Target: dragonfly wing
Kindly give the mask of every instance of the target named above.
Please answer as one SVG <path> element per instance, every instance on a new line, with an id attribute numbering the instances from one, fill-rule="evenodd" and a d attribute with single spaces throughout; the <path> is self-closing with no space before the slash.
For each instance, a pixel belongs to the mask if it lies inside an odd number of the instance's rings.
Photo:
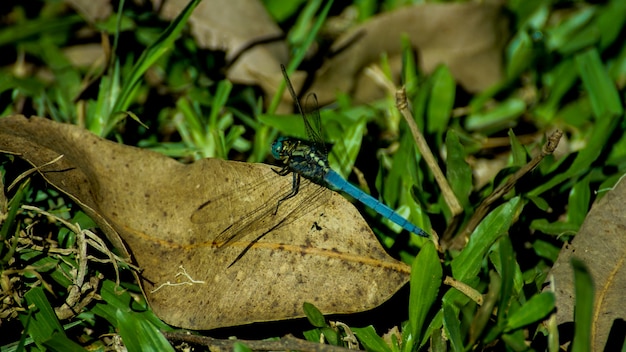
<path id="1" fill-rule="evenodd" d="M 227 204 L 230 208 L 228 212 L 229 216 L 223 219 L 213 220 L 213 222 L 218 224 L 216 228 L 220 231 L 213 239 L 215 246 L 222 247 L 228 243 L 242 239 L 248 234 L 253 232 L 257 229 L 265 227 L 265 223 L 273 221 L 273 212 L 276 206 L 270 205 L 275 202 L 271 199 L 279 199 L 285 191 L 279 191 L 270 197 L 270 200 L 259 203 L 255 201 L 247 201 L 240 199 L 234 202 L 224 202 L 219 199 L 206 202 L 192 214 L 192 222 L 206 221 L 206 218 L 216 213 L 216 207 L 226 206 L 221 204 Z"/>
<path id="2" fill-rule="evenodd" d="M 263 227 L 262 220 L 272 216 L 276 202 L 288 191 L 279 187 L 275 187 L 277 175 L 273 172 L 269 171 L 256 182 L 242 184 L 233 178 L 229 181 L 224 183 L 224 191 L 201 204 L 191 215 L 191 222 L 200 226 L 208 232 L 214 244 L 219 247 L 229 242 L 240 239 L 256 229 Z"/>
<path id="3" fill-rule="evenodd" d="M 208 199 L 202 204 L 191 214 L 191 222 L 198 224 L 223 220 L 229 221 L 233 219 L 219 218 L 215 214 L 224 214 L 223 207 L 233 207 L 232 212 L 236 212 L 244 208 L 250 210 L 255 200 L 251 195 L 258 191 L 267 192 L 267 189 L 271 189 L 272 184 L 272 180 L 276 178 L 276 173 L 268 172 L 256 182 L 245 184 L 238 183 L 233 181 L 230 185 L 224 186 L 224 191 Z M 278 192 L 281 190 L 275 190 Z"/>
<path id="4" fill-rule="evenodd" d="M 306 102 L 305 109 L 303 109 L 301 104 L 288 76 L 285 67 L 281 64 L 281 69 L 288 89 L 296 106 L 298 111 L 301 115 L 303 117 L 306 133 L 309 138 L 320 150 L 324 150 L 324 144 L 321 126 L 321 120 L 319 112 L 317 97 L 314 93 L 308 94 Z"/>
<path id="5" fill-rule="evenodd" d="M 321 120 L 317 98 L 316 93 L 311 93 L 307 95 L 305 103 L 304 112 L 301 112 L 304 120 L 305 128 L 310 140 L 321 150 L 325 150 L 323 137 L 322 130 Z"/>
<path id="6" fill-rule="evenodd" d="M 210 230 L 214 234 L 211 240 L 215 246 L 222 247 L 235 242 L 250 242 L 257 238 L 260 234 L 264 234 L 278 227 L 287 224 L 296 219 L 299 215 L 324 201 L 326 195 L 324 187 L 315 184 L 307 180 L 302 180 L 297 196 L 282 203 L 276 213 L 278 201 L 291 191 L 291 182 L 284 178 L 273 173 L 261 181 L 244 187 L 233 186 L 231 190 L 208 200 L 197 208 L 191 215 L 191 221 Z"/>

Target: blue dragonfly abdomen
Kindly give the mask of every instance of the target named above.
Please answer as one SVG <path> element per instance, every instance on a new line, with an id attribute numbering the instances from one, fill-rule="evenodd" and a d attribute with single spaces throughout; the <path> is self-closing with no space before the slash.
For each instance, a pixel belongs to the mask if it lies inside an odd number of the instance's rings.
<path id="1" fill-rule="evenodd" d="M 331 169 L 326 174 L 324 177 L 324 181 L 332 188 L 346 193 L 366 206 L 377 212 L 379 214 L 397 224 L 407 231 L 411 232 L 423 237 L 428 237 L 428 234 L 422 229 L 413 224 L 392 209 L 373 197 L 363 191 L 343 178 L 337 173 Z"/>

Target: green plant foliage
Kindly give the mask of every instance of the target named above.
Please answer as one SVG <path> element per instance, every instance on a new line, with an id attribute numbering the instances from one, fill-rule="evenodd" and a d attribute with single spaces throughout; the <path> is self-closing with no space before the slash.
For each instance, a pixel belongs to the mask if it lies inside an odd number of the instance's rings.
<path id="1" fill-rule="evenodd" d="M 507 331 L 517 329 L 538 321 L 546 317 L 554 308 L 555 299 L 553 292 L 545 292 L 534 296 L 517 310 L 515 313 L 508 317 L 507 325 L 505 329 Z"/>
<path id="2" fill-rule="evenodd" d="M 441 64 L 425 72 L 422 48 L 414 43 L 413 32 L 396 39 L 401 53 L 364 52 L 363 67 L 354 68 L 355 78 L 374 64 L 386 79 L 404 84 L 413 118 L 463 210 L 455 218 L 438 182 L 389 91 L 375 101 L 357 102 L 356 88 L 336 88 L 336 100 L 321 108 L 322 130 L 332 168 L 433 235 L 428 240 L 409 235 L 367 209 L 360 209 L 387 252 L 411 265 L 408 296 L 393 297 L 405 308 L 388 313 L 395 319 L 391 332 L 375 318 L 344 326 L 334 324 L 345 317 L 327 316 L 309 303 L 302 304 L 311 329 L 289 333 L 307 340 L 345 347 L 352 331 L 363 349 L 371 351 L 473 350 L 558 350 L 559 342 L 554 293 L 543 287 L 564 243 L 570 242 L 581 228 L 593 203 L 610 191 L 626 171 L 626 126 L 622 99 L 626 86 L 625 1 L 574 1 L 508 0 L 501 6 L 509 21 L 510 35 L 503 53 L 503 80 L 480 92 L 466 91 L 455 67 Z M 34 2 L 36 11 L 18 3 L 7 6 L 0 42 L 6 57 L 0 68 L 0 117 L 16 113 L 44 116 L 59 122 L 76 124 L 106 138 L 162 153 L 185 163 L 207 157 L 272 164 L 269 147 L 278 135 L 307 138 L 301 116 L 276 112 L 285 87 L 283 82 L 269 98 L 264 86 L 243 85 L 229 80 L 230 69 L 242 62 L 228 62 L 230 54 L 201 46 L 188 20 L 200 1 L 191 0 L 170 23 L 136 2 L 121 1 L 107 18 L 90 19 L 63 2 Z M 90 245 L 85 280 L 97 282 L 93 299 L 68 321 L 58 319 L 53 310 L 63 304 L 84 260 L 77 249 L 87 230 L 103 238 L 102 233 L 73 200 L 47 186 L 37 172 L 23 176 L 25 181 L 8 186 L 31 166 L 21 164 L 14 155 L 0 155 L 1 193 L 0 202 L 0 292 L 6 307 L 0 318 L 19 333 L 0 335 L 1 350 L 104 350 L 110 348 L 101 336 L 119 335 L 128 350 L 173 350 L 161 331 L 173 331 L 150 311 L 126 263 L 117 262 Z M 268 15 L 286 35 L 276 41 L 288 46 L 287 72 L 309 72 L 303 90 L 324 75 L 320 68 L 371 33 L 358 31 L 344 46 L 333 46 L 335 39 L 392 11 L 403 11 L 414 2 L 357 0 L 351 2 L 263 0 Z M 591 349 L 594 287 L 592 276 L 583 264 L 574 260 L 575 290 L 575 332 L 570 350 L 585 351 Z M 542 151 L 547 136 L 556 128 L 565 132 L 558 151 L 548 156 L 489 207 L 463 240 L 456 241 L 486 199 Z M 87 41 L 111 52 L 105 63 L 86 66 L 75 64 L 67 49 Z M 280 334 L 258 330 L 260 323 L 234 331 L 272 337 Z M 251 43 L 249 50 L 266 50 L 263 43 Z M 233 350 L 250 351 L 246 344 L 236 343 Z M 329 34 L 337 23 L 344 24 L 338 34 Z"/>
<path id="3" fill-rule="evenodd" d="M 486 217 L 476 229 L 465 249 L 451 262 L 451 266 L 454 276 L 458 280 L 464 280 L 472 278 L 478 274 L 482 267 L 482 261 L 492 244 L 508 231 L 511 225 L 513 220 L 521 210 L 523 205 L 519 197 L 513 199 L 497 208 Z"/>
<path id="4" fill-rule="evenodd" d="M 412 266 L 412 272 L 410 284 L 411 291 L 409 301 L 409 324 L 411 329 L 412 341 L 420 341 L 426 318 L 434 303 L 437 297 L 442 277 L 442 270 L 436 250 L 432 244 L 426 244 L 415 259 Z"/>
<path id="5" fill-rule="evenodd" d="M 26 331 L 37 345 L 41 347 L 47 347 L 55 351 L 85 351 L 82 347 L 71 340 L 65 335 L 64 330 L 57 318 L 41 287 L 33 287 L 25 296 L 26 301 L 31 308 L 28 313 L 22 314 L 20 317 Z"/>
<path id="6" fill-rule="evenodd" d="M 16 231 L 16 217 L 22 202 L 26 195 L 29 183 L 27 182 L 21 185 L 8 205 L 8 211 L 5 219 L 0 228 L 0 264 L 3 269 L 6 266 L 15 253 L 15 247 L 17 246 L 19 234 Z"/>
<path id="7" fill-rule="evenodd" d="M 457 309 L 449 305 L 444 304 L 443 309 L 443 325 L 447 334 L 449 338 L 452 349 L 456 351 L 460 351 L 464 350 L 463 339 L 461 331 L 461 327 L 460 322 L 458 318 L 458 314 Z"/>
<path id="8" fill-rule="evenodd" d="M 352 328 L 359 341 L 363 346 L 366 350 L 370 351 L 391 352 L 392 350 L 387 344 L 376 332 L 372 325 L 361 328 Z"/>
<path id="9" fill-rule="evenodd" d="M 463 147 L 457 135 L 453 130 L 448 130 L 446 137 L 446 148 L 448 155 L 446 169 L 446 176 L 453 191 L 463 207 L 467 207 L 471 203 L 469 198 L 472 188 L 472 172 L 470 167 L 465 160 L 467 156 Z"/>
<path id="10" fill-rule="evenodd" d="M 593 281 L 589 272 L 584 263 L 574 258 L 571 262 L 574 270 L 574 281 L 576 297 L 575 300 L 574 316 L 575 321 L 574 338 L 572 342 L 572 351 L 589 351 L 591 348 L 591 340 L 592 320 L 595 290 Z"/>
<path id="11" fill-rule="evenodd" d="M 328 325 L 322 313 L 313 305 L 311 303 L 305 302 L 303 305 L 303 309 L 309 322 L 315 327 L 320 328 L 327 327 Z"/>
<path id="12" fill-rule="evenodd" d="M 108 320 L 112 325 L 117 326 L 126 346 L 135 350 L 140 350 L 146 346 L 151 346 L 154 350 L 163 351 L 173 351 L 172 347 L 169 343 L 163 336 L 160 330 L 172 330 L 171 328 L 159 320 L 148 308 L 146 302 L 136 303 L 132 296 L 121 287 L 117 286 L 112 281 L 105 281 L 101 291 L 102 298 L 105 303 L 98 303 L 92 310 L 92 312 Z"/>
<path id="13" fill-rule="evenodd" d="M 448 127 L 455 98 L 455 81 L 450 72 L 446 66 L 439 66 L 431 76 L 432 84 L 432 89 L 430 98 L 428 102 L 427 114 L 429 118 L 428 125 L 429 129 L 428 133 L 433 133 L 444 134 Z"/>
<path id="14" fill-rule="evenodd" d="M 143 79 L 144 73 L 163 55 L 170 49 L 174 40 L 178 38 L 194 8 L 195 8 L 201 0 L 192 0 L 180 14 L 156 40 L 142 54 L 135 63 L 128 75 L 119 89 L 119 93 L 115 92 L 112 96 L 116 97 L 110 109 L 110 113 L 114 116 L 127 110 L 131 102 L 135 97 L 140 83 Z M 105 136 L 109 133 L 118 122 L 117 118 L 107 123 L 102 131 L 95 130 L 100 124 L 92 125 L 93 129 L 90 128 L 94 133 Z"/>

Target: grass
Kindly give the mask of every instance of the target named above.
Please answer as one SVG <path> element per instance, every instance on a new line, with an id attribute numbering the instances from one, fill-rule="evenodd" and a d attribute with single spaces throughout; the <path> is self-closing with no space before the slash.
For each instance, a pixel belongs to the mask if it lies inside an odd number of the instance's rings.
<path id="1" fill-rule="evenodd" d="M 541 289 L 563 243 L 571 241 L 585 218 L 593 201 L 605 194 L 592 192 L 614 186 L 626 167 L 622 98 L 626 74 L 626 47 L 622 46 L 626 10 L 621 1 L 587 2 L 509 1 L 505 4 L 512 19 L 512 35 L 505 52 L 506 77 L 502 83 L 475 96 L 458 89 L 449 70 L 442 66 L 429 75 L 420 72 L 406 43 L 403 74 L 414 116 L 432 150 L 446 149 L 446 158 L 435 153 L 462 211 L 456 233 L 469 225 L 480 204 L 537 154 L 545 140 L 526 143 L 528 135 L 547 135 L 554 127 L 563 130 L 570 147 L 562 156 L 547 155 L 533 172 L 512 186 L 471 230 L 469 243 L 440 253 L 431 243 L 397 235 L 387 224 L 368 217 L 377 236 L 390 252 L 412 266 L 410 293 L 402 311 L 394 313 L 391 333 L 373 317 L 361 324 L 347 326 L 331 321 L 311 306 L 304 305 L 311 327 L 289 332 L 308 340 L 348 346 L 344 338 L 356 337 L 361 346 L 373 351 L 456 350 L 561 350 L 554 321 L 554 295 Z M 134 4 L 121 2 L 124 11 L 92 26 L 57 2 L 39 2 L 36 14 L 17 4 L 10 7 L 6 19 L 12 26 L 0 29 L 0 43 L 4 50 L 0 78 L 0 117 L 14 113 L 33 114 L 79 125 L 103 137 L 162 153 L 185 162 L 207 157 L 261 162 L 269 161 L 269 144 L 278 134 L 302 134 L 292 126 L 296 118 L 275 114 L 279 95 L 265 103 L 258 87 L 235 85 L 223 76 L 223 53 L 201 50 L 186 29 L 186 20 L 195 3 L 169 24 Z M 1 204 L 0 255 L 3 306 L 0 317 L 3 331 L 15 331 L 0 337 L 1 350 L 104 350 L 122 342 L 130 349 L 172 349 L 161 331 L 174 331 L 151 313 L 131 273 L 131 265 L 117 259 L 95 233 L 94 224 L 71 200 L 49 188 L 34 174 L 12 187 L 7 186 L 29 167 L 17 158 L 3 154 L 0 165 L 8 201 Z M 326 136 L 334 144 L 331 163 L 346 177 L 361 169 L 370 189 L 417 224 L 442 234 L 453 218 L 427 163 L 416 154 L 415 143 L 392 98 L 361 105 L 353 104 L 349 96 L 339 94 L 334 108 L 321 112 Z M 306 63 L 307 48 L 318 39 L 318 29 L 346 5 L 312 0 L 296 11 L 269 0 L 264 4 L 287 34 L 293 56 L 287 67 L 290 72 Z M 74 67 L 61 49 L 79 42 L 76 29 L 91 26 L 108 34 L 117 50 L 107 63 L 90 68 Z M 593 289 L 585 265 L 576 261 L 576 327 L 572 350 L 587 350 L 590 343 Z M 81 312 L 62 324 L 57 317 L 69 286 L 78 279 L 93 285 L 75 301 Z M 503 168 L 478 189 L 473 184 L 472 166 L 466 161 L 497 159 L 506 151 Z M 354 1 L 362 22 L 378 12 L 405 6 L 396 0 L 377 7 L 373 1 Z M 379 168 L 370 168 L 362 159 L 379 156 Z M 507 141 L 494 148 L 488 147 L 486 140 Z M 84 242 L 94 256 L 78 251 Z M 384 56 L 379 65 L 385 73 L 389 67 Z M 269 331 L 262 337 L 278 337 L 281 333 Z M 100 37 L 92 33 L 91 42 L 100 42 Z"/>

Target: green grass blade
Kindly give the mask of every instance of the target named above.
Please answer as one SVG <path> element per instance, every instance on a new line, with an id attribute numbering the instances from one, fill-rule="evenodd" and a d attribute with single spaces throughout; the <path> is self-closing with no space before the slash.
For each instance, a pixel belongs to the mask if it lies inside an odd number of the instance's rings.
<path id="1" fill-rule="evenodd" d="M 455 279 L 462 281 L 476 276 L 481 268 L 483 259 L 489 249 L 498 238 L 506 233 L 514 220 L 523 207 L 519 197 L 515 197 L 506 203 L 501 205 L 492 211 L 477 227 L 471 237 L 466 247 L 460 255 L 453 259 L 451 263 L 453 275 Z"/>
<path id="2" fill-rule="evenodd" d="M 608 74 L 596 49 L 592 49 L 576 56 L 575 61 L 581 78 L 586 91 L 590 98 L 592 109 L 596 118 L 608 118 L 611 116 L 617 116 L 623 114 L 623 109 L 617 89 Z"/>
<path id="3" fill-rule="evenodd" d="M 108 280 L 103 283 L 101 291 L 102 298 L 110 305 L 117 309 L 121 309 L 136 312 L 144 317 L 144 319 L 148 320 L 162 330 L 169 331 L 173 329 L 156 317 L 152 311 L 148 309 L 147 303 L 144 301 L 138 302 L 127 292 L 119 292 L 125 290 L 121 287 L 116 287 L 113 281 Z"/>
<path id="4" fill-rule="evenodd" d="M 595 125 L 592 126 L 592 130 L 587 138 L 587 143 L 586 147 L 579 151 L 571 165 L 567 171 L 557 174 L 551 179 L 529 192 L 529 196 L 537 196 L 548 190 L 552 189 L 557 185 L 565 181 L 580 175 L 588 170 L 592 164 L 597 161 L 603 150 L 611 143 L 608 143 L 610 137 L 616 130 L 615 128 L 620 120 L 617 116 L 605 116 L 596 121 Z"/>
<path id="5" fill-rule="evenodd" d="M 387 344 L 376 332 L 373 326 L 370 325 L 363 328 L 352 328 L 352 330 L 355 334 L 360 342 L 367 351 L 384 352 L 392 352 L 391 348 Z"/>
<path id="6" fill-rule="evenodd" d="M 503 334 L 501 337 L 502 341 L 506 344 L 507 348 L 502 350 L 509 351 L 529 351 L 528 341 L 528 337 L 523 330 L 516 330 L 509 334 Z"/>
<path id="7" fill-rule="evenodd" d="M 280 23 L 285 21 L 297 11 L 305 0 L 290 1 L 286 2 L 283 0 L 264 0 L 263 3 L 268 12 L 276 21 Z"/>
<path id="8" fill-rule="evenodd" d="M 546 43 L 549 49 L 569 53 L 576 49 L 582 46 L 576 42 L 580 42 L 580 38 L 577 38 L 580 32 L 584 29 L 586 24 L 590 22 L 598 8 L 592 6 L 583 8 L 564 19 L 548 32 L 549 35 Z"/>
<path id="9" fill-rule="evenodd" d="M 319 342 L 321 337 L 321 332 L 319 328 L 314 328 L 316 329 L 307 330 L 302 332 L 304 338 L 308 341 L 315 342 Z"/>
<path id="10" fill-rule="evenodd" d="M 455 99 L 455 90 L 456 86 L 455 81 L 448 67 L 441 64 L 432 75 L 432 88 L 427 108 L 428 124 L 428 132 L 431 133 L 443 134 L 448 128 L 449 120 L 450 120 Z"/>
<path id="11" fill-rule="evenodd" d="M 527 163 L 527 157 L 528 155 L 523 145 L 515 135 L 512 129 L 509 129 L 508 134 L 510 141 L 511 147 L 512 161 L 512 165 L 520 167 Z"/>
<path id="12" fill-rule="evenodd" d="M 483 302 L 481 306 L 477 308 L 469 327 L 469 345 L 474 345 L 483 334 L 485 335 L 482 342 L 485 343 L 489 343 L 499 336 L 501 329 L 497 326 L 488 326 L 492 320 L 492 316 L 501 291 L 503 278 L 494 271 L 489 271 L 489 278 L 488 291 L 483 295 Z"/>
<path id="13" fill-rule="evenodd" d="M 595 291 L 592 277 L 585 264 L 581 261 L 574 258 L 571 261 L 574 271 L 575 296 L 574 317 L 574 337 L 572 341 L 572 352 L 591 351 L 591 337 L 593 313 L 594 297 Z"/>
<path id="14" fill-rule="evenodd" d="M 533 296 L 514 313 L 509 316 L 505 330 L 508 331 L 515 330 L 538 321 L 546 317 L 555 307 L 555 297 L 553 292 L 543 292 Z"/>
<path id="15" fill-rule="evenodd" d="M 513 293 L 515 285 L 515 270 L 517 265 L 513 248 L 510 238 L 507 236 L 503 236 L 500 240 L 498 244 L 499 263 L 493 263 L 500 275 L 501 279 L 500 295 L 498 311 L 498 324 L 504 325 L 503 323 L 506 319 L 511 301 L 513 298 Z"/>
<path id="16" fill-rule="evenodd" d="M 617 0 L 607 2 L 609 4 L 600 11 L 595 21 L 595 23 L 599 29 L 598 30 L 600 37 L 600 41 L 599 45 L 601 49 L 604 49 L 615 42 L 619 37 L 620 32 L 623 30 L 624 23 L 626 23 L 626 2 Z"/>
<path id="17" fill-rule="evenodd" d="M 431 241 L 424 245 L 412 264 L 410 283 L 409 312 L 409 320 L 413 341 L 417 341 L 421 340 L 421 334 L 424 329 L 426 318 L 434 303 L 437 297 L 442 278 L 442 269 L 437 252 Z"/>
<path id="18" fill-rule="evenodd" d="M 351 173 L 361 147 L 366 128 L 366 119 L 362 119 L 357 123 L 351 124 L 348 128 L 342 129 L 342 135 L 337 143 L 335 143 L 329 157 L 329 162 L 332 169 L 336 171 L 345 178 Z"/>
<path id="19" fill-rule="evenodd" d="M 222 80 L 217 84 L 217 89 L 215 95 L 212 100 L 211 108 L 211 112 L 209 116 L 209 128 L 211 129 L 218 128 L 218 117 L 220 113 L 226 105 L 228 99 L 233 86 L 231 82 L 227 80 Z"/>
<path id="20" fill-rule="evenodd" d="M 307 318 L 312 325 L 318 328 L 327 327 L 328 325 L 322 313 L 312 304 L 304 301 L 303 309 Z"/>
<path id="21" fill-rule="evenodd" d="M 545 74 L 544 83 L 548 92 L 547 98 L 537 107 L 536 112 L 541 119 L 547 121 L 552 121 L 554 118 L 557 111 L 562 108 L 561 102 L 566 93 L 571 90 L 578 77 L 574 60 L 570 58 L 562 61 Z"/>
<path id="22" fill-rule="evenodd" d="M 31 265 L 37 269 L 37 271 L 47 271 L 50 269 L 56 268 L 58 270 L 50 270 L 49 274 L 52 279 L 63 287 L 67 287 L 73 283 L 66 273 L 74 269 L 67 263 L 51 256 L 42 256 L 40 251 L 30 250 L 28 251 L 21 251 L 20 256 L 20 260 L 31 261 Z"/>
<path id="23" fill-rule="evenodd" d="M 86 352 L 87 350 L 75 342 L 71 340 L 66 336 L 62 334 L 53 334 L 51 338 L 44 342 L 43 345 L 52 351 L 67 352 Z"/>
<path id="24" fill-rule="evenodd" d="M 443 325 L 446 331 L 453 351 L 464 351 L 463 338 L 461 332 L 460 320 L 458 316 L 457 317 L 458 312 L 456 309 L 447 304 L 444 304 L 443 309 Z"/>
<path id="25" fill-rule="evenodd" d="M 578 182 L 576 182 L 570 191 L 567 210 L 567 222 L 571 223 L 580 228 L 588 213 L 591 200 L 591 192 L 590 185 L 591 177 L 588 175 Z"/>
<path id="26" fill-rule="evenodd" d="M 4 251 L 5 249 L 5 245 L 9 243 L 9 237 L 14 237 L 16 242 L 18 238 L 12 235 L 19 236 L 19 232 L 13 233 L 16 225 L 16 218 L 17 214 L 20 209 L 23 198 L 26 196 L 30 182 L 27 181 L 20 185 L 20 186 L 8 204 L 8 212 L 7 212 L 0 228 L 0 254 L 2 258 L 0 262 L 2 266 L 10 260 L 13 254 L 13 250 L 9 250 L 6 254 Z"/>
<path id="27" fill-rule="evenodd" d="M 314 0 L 312 1 L 308 1 L 305 7 L 301 10 L 297 19 L 289 34 L 288 38 L 288 42 L 292 45 L 296 46 L 300 43 L 306 42 L 308 38 L 310 29 L 310 24 L 313 20 L 315 15 L 322 3 L 322 0 Z"/>
<path id="28" fill-rule="evenodd" d="M 464 147 L 460 142 L 458 137 L 454 130 L 448 130 L 445 141 L 447 153 L 446 166 L 446 177 L 457 198 L 464 208 L 470 204 L 469 197 L 473 188 L 472 180 L 473 180 L 472 170 L 466 161 L 467 156 Z"/>
<path id="29" fill-rule="evenodd" d="M 42 342 L 51 338 L 54 333 L 63 333 L 63 329 L 54 312 L 46 296 L 45 295 L 42 287 L 38 286 L 29 290 L 24 296 L 29 307 L 32 307 L 29 313 L 33 315 L 29 326 L 28 333 L 38 345 L 42 343 Z M 22 314 L 21 318 L 25 318 L 27 316 Z"/>
<path id="30" fill-rule="evenodd" d="M 58 320 L 44 292 L 42 287 L 38 286 L 29 290 L 24 296 L 29 307 L 32 307 L 28 314 L 21 314 L 20 319 L 24 325 L 28 333 L 37 345 L 47 347 L 54 351 L 84 351 L 84 349 L 67 337 L 62 326 Z"/>
<path id="31" fill-rule="evenodd" d="M 299 47 L 294 48 L 294 52 L 293 57 L 286 67 L 286 71 L 288 75 L 292 74 L 294 70 L 298 67 L 304 58 L 307 50 L 314 41 L 316 36 L 326 19 L 333 2 L 333 0 L 329 0 L 319 15 L 317 20 L 309 32 L 308 35 Z M 286 82 L 282 81 L 268 108 L 267 114 L 273 115 L 280 102 L 284 90 L 286 86 Z"/>
<path id="32" fill-rule="evenodd" d="M 149 321 L 143 319 L 139 319 L 136 314 L 127 312 L 120 310 L 116 310 L 116 317 L 118 324 L 119 333 L 125 345 L 129 351 L 174 351 L 174 349 L 156 326 Z"/>
<path id="33" fill-rule="evenodd" d="M 418 88 L 419 82 L 419 70 L 417 66 L 417 62 L 413 50 L 414 50 L 409 35 L 403 34 L 401 38 L 402 48 L 402 83 L 405 87 L 407 96 L 414 96 Z"/>
<path id="34" fill-rule="evenodd" d="M 425 332 L 418 348 L 422 348 L 432 339 L 436 339 L 436 334 L 440 334 L 443 327 L 443 310 L 442 308 L 437 311 L 435 315 L 430 319 L 429 324 Z M 409 340 L 405 343 L 403 343 L 403 347 L 402 351 L 405 352 L 411 351 L 409 349 L 405 349 L 404 346 L 409 344 L 411 345 L 406 347 L 413 347 Z M 448 292 L 454 291 L 458 294 L 461 295 L 460 291 L 454 290 L 449 290 Z M 448 302 L 453 301 L 452 299 Z M 409 333 L 405 335 L 410 335 Z"/>
<path id="35" fill-rule="evenodd" d="M 253 350 L 251 349 L 246 345 L 242 343 L 238 342 L 236 342 L 233 346 L 233 352 L 253 352 Z"/>
<path id="36" fill-rule="evenodd" d="M 183 29 L 190 15 L 201 0 L 191 0 L 187 6 L 183 10 L 172 22 L 153 44 L 146 49 L 132 68 L 130 75 L 123 85 L 120 93 L 112 109 L 112 113 L 126 111 L 135 97 L 135 93 L 142 79 L 144 73 L 164 54 L 171 49 L 173 42 L 176 40 Z M 114 127 L 114 124 L 109 124 L 105 130 L 104 136 Z"/>
<path id="37" fill-rule="evenodd" d="M 42 33 L 64 33 L 72 26 L 79 23 L 83 23 L 85 21 L 78 15 L 69 16 L 60 18 L 44 18 L 34 19 L 20 24 L 9 26 L 5 26 L 0 32 L 0 46 L 2 46 L 20 41 L 32 36 L 36 36 Z"/>
<path id="38" fill-rule="evenodd" d="M 86 128 L 90 131 L 100 136 L 105 136 L 106 126 L 113 124 L 108 121 L 113 119 L 112 108 L 114 106 L 116 98 L 119 96 L 120 88 L 120 65 L 118 60 L 115 60 L 108 71 L 108 75 L 102 77 L 99 84 L 98 91 L 98 95 L 96 101 L 91 103 L 88 107 L 86 119 Z"/>
<path id="39" fill-rule="evenodd" d="M 508 58 L 507 62 L 506 73 L 508 79 L 515 79 L 532 64 L 534 56 L 533 45 L 530 35 L 525 31 L 519 31 L 511 40 L 507 52 Z"/>
<path id="40" fill-rule="evenodd" d="M 465 123 L 465 128 L 469 131 L 480 131 L 488 134 L 492 131 L 501 129 L 514 123 L 526 110 L 526 104 L 522 99 L 516 98 L 511 98 L 504 101 L 496 107 L 489 111 L 474 113 L 468 117 Z"/>

